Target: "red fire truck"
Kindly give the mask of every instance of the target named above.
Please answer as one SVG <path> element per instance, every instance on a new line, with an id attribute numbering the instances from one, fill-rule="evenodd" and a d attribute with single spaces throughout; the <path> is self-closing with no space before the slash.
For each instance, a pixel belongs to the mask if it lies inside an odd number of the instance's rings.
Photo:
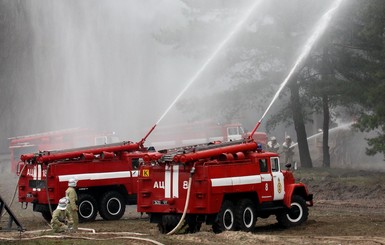
<path id="1" fill-rule="evenodd" d="M 85 128 L 72 128 L 74 129 L 69 129 L 53 131 L 9 138 L 9 143 L 11 162 L 11 172 L 16 173 L 17 169 L 17 165 L 20 161 L 20 157 L 22 154 L 47 150 L 67 149 L 71 148 L 95 145 L 120 142 L 114 132 L 103 132 Z"/>
<path id="2" fill-rule="evenodd" d="M 94 220 L 98 212 L 103 219 L 108 220 L 113 220 L 120 219 L 125 211 L 125 205 L 136 203 L 137 184 L 138 168 L 140 163 L 140 159 L 146 158 L 147 150 L 142 143 L 124 142 L 109 144 L 101 146 L 96 146 L 55 151 L 45 151 L 22 155 L 20 169 L 18 187 L 18 199 L 26 209 L 30 202 L 33 206 L 33 211 L 40 212 L 46 220 L 50 220 L 52 211 L 57 206 L 59 199 L 65 196 L 65 191 L 68 186 L 68 180 L 73 177 L 78 181 L 77 184 L 79 215 L 79 220 L 82 222 Z"/>
<path id="3" fill-rule="evenodd" d="M 239 140 L 248 136 L 244 129 L 240 123 L 234 123 L 226 124 L 216 123 L 210 120 L 202 121 L 190 123 L 185 123 L 161 126 L 158 126 L 156 131 L 148 138 L 148 145 L 154 146 L 156 149 L 173 148 L 183 146 L 202 144 L 217 141 L 225 142 Z M 267 137 L 266 133 L 260 132 L 256 132 L 253 137 L 255 141 L 265 146 L 267 143 Z"/>
<path id="4" fill-rule="evenodd" d="M 212 225 L 213 231 L 237 230 L 250 231 L 255 227 L 257 217 L 264 218 L 275 215 L 279 224 L 285 227 L 300 225 L 308 219 L 308 206 L 313 206 L 313 197 L 303 183 L 296 183 L 288 165 L 286 170 L 281 170 L 279 156 L 275 153 L 263 151 L 259 145 L 252 139 L 192 147 L 186 147 L 162 151 L 152 155 L 150 164 L 141 165 L 139 175 L 137 211 L 149 214 L 151 223 L 157 223 L 161 233 L 169 233 L 182 221 L 186 226 L 186 231 L 193 232 L 199 231 L 202 223 Z"/>

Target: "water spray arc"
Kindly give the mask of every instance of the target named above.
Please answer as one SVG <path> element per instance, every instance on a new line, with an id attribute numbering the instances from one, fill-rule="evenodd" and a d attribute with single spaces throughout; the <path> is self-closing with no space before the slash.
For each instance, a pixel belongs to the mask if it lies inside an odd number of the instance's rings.
<path id="1" fill-rule="evenodd" d="M 327 132 L 331 133 L 340 129 L 349 129 L 353 124 L 354 126 L 355 122 L 351 122 L 349 123 L 343 124 L 333 128 L 329 129 L 329 131 Z M 308 137 L 307 139 L 308 141 L 319 136 L 323 135 L 324 132 L 321 132 L 317 133 Z M 291 147 L 296 147 L 294 146 L 298 145 L 298 143 L 294 143 Z"/>
<path id="2" fill-rule="evenodd" d="M 181 97 L 188 89 L 197 79 L 201 74 L 214 59 L 218 54 L 226 45 L 232 38 L 240 29 L 244 24 L 249 17 L 260 4 L 261 4 L 262 0 L 258 0 L 254 2 L 254 3 L 247 11 L 244 15 L 234 27 L 232 30 L 226 37 L 223 41 L 219 43 L 217 47 L 212 53 L 198 70 L 195 74 L 189 81 L 183 89 L 172 102 L 170 105 L 161 116 L 155 124 L 141 141 L 140 143 L 143 144 L 147 138 L 155 128 L 167 114 Z"/>
<path id="3" fill-rule="evenodd" d="M 262 121 L 281 92 L 300 65 L 310 52 L 315 43 L 320 37 L 324 32 L 330 21 L 333 15 L 340 5 L 343 0 L 336 0 L 332 5 L 330 9 L 323 15 L 317 24 L 313 33 L 310 37 L 305 44 L 303 49 L 287 76 L 281 84 L 269 105 L 256 125 L 249 136 L 250 140 L 253 136 L 253 135 L 260 125 Z"/>

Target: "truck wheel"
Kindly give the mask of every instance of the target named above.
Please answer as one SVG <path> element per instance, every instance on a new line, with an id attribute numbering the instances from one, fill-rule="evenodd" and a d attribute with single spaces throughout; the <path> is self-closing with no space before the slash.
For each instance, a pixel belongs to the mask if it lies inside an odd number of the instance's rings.
<path id="1" fill-rule="evenodd" d="M 215 233 L 219 233 L 223 231 L 231 231 L 236 230 L 235 219 L 234 210 L 234 206 L 232 202 L 228 200 L 224 200 L 221 207 L 220 212 L 218 213 L 216 222 L 213 224 L 212 228 Z"/>
<path id="2" fill-rule="evenodd" d="M 111 192 L 106 192 L 103 196 L 100 202 L 100 208 L 99 213 L 101 217 L 105 220 L 118 220 L 124 215 L 126 206 L 125 203 L 124 198 L 119 192 L 115 191 L 109 191 Z"/>
<path id="3" fill-rule="evenodd" d="M 254 230 L 256 221 L 257 219 L 256 213 L 256 209 L 254 203 L 249 199 L 241 199 L 237 204 L 237 208 L 235 212 L 235 216 L 236 226 L 241 229 L 240 230 L 248 232 Z"/>
<path id="4" fill-rule="evenodd" d="M 286 228 L 296 226 L 301 224 L 307 220 L 308 216 L 308 208 L 306 204 L 306 201 L 302 197 L 297 195 L 293 195 L 292 197 L 292 201 L 290 209 L 287 209 L 277 214 L 277 220 L 279 224 Z"/>
<path id="5" fill-rule="evenodd" d="M 84 223 L 82 222 L 87 222 L 94 221 L 97 215 L 97 203 L 95 199 L 92 195 L 88 194 L 80 194 L 79 197 L 78 201 L 79 205 L 78 206 L 79 222 Z"/>
<path id="6" fill-rule="evenodd" d="M 159 224 L 158 222 L 158 228 L 160 232 L 160 233 L 165 234 L 173 230 L 178 224 L 181 217 L 180 215 L 163 215 Z"/>
<path id="7" fill-rule="evenodd" d="M 186 233 L 195 233 L 200 231 L 202 223 L 202 221 L 199 221 L 197 215 L 190 215 L 185 218 L 185 221 L 187 225 Z"/>

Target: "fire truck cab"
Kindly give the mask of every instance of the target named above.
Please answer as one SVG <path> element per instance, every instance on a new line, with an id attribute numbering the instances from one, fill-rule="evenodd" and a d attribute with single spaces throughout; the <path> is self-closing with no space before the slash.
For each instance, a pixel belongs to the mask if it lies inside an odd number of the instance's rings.
<path id="1" fill-rule="evenodd" d="M 163 150 L 163 157 L 141 166 L 139 175 L 137 212 L 149 213 L 151 223 L 157 223 L 161 233 L 168 233 L 175 227 L 182 218 L 188 232 L 199 232 L 202 222 L 211 225 L 215 233 L 227 230 L 237 230 L 250 231 L 254 229 L 257 218 L 265 218 L 275 214 L 279 223 L 285 227 L 300 225 L 308 219 L 308 206 L 312 206 L 312 194 L 309 194 L 305 185 L 301 183 L 296 183 L 291 170 L 281 170 L 279 156 L 275 153 L 263 151 L 254 141 L 238 141 L 195 147 L 186 147 L 175 150 Z"/>

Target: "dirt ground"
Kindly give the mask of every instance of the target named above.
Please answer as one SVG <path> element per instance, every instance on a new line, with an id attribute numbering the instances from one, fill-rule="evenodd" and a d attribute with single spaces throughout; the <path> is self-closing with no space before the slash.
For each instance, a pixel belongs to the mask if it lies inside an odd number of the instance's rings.
<path id="1" fill-rule="evenodd" d="M 121 244 L 258 244 L 363 244 L 385 244 L 385 172 L 342 169 L 328 169 L 316 168 L 311 170 L 299 169 L 294 173 L 298 181 L 305 183 L 314 195 L 314 206 L 309 208 L 309 220 L 301 226 L 288 229 L 283 229 L 278 226 L 274 216 L 267 219 L 258 219 L 255 231 L 251 233 L 241 232 L 224 232 L 220 234 L 214 234 L 209 226 L 203 225 L 200 232 L 192 234 L 180 234 L 168 236 L 159 233 L 155 224 L 149 223 L 146 215 L 141 216 L 136 211 L 136 206 L 127 206 L 126 213 L 120 221 L 104 221 L 99 216 L 95 222 L 80 224 L 80 227 L 94 229 L 95 233 L 83 230 L 76 233 L 69 233 L 58 235 L 51 232 L 47 224 L 39 213 L 32 212 L 32 208 L 22 209 L 16 198 L 11 208 L 26 230 L 25 232 L 0 230 L 0 244 L 104 244 L 108 243 Z M 0 158 L 0 195 L 9 205 L 15 190 L 17 179 L 3 165 L 10 162 Z M 9 217 L 5 214 L 1 219 L 0 226 L 6 227 Z"/>

